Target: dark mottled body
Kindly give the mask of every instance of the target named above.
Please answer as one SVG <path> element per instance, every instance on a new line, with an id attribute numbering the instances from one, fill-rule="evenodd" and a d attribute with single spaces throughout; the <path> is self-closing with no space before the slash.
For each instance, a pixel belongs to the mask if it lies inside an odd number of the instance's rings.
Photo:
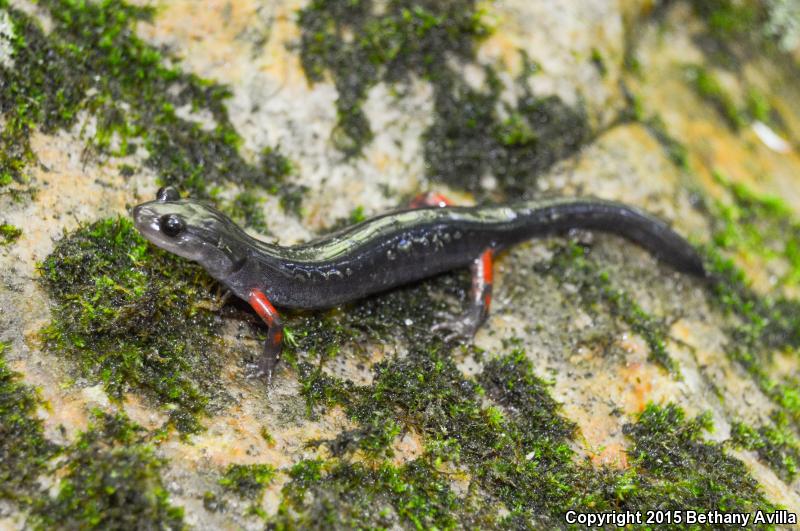
<path id="1" fill-rule="evenodd" d="M 247 265 L 237 277 L 228 280 L 245 286 L 256 281 L 277 305 L 300 308 L 316 308 L 329 307 L 456 268 L 466 267 L 486 249 L 500 250 L 531 238 L 577 228 L 595 229 L 619 234 L 638 243 L 663 260 L 683 271 L 701 273 L 702 266 L 695 252 L 683 239 L 661 222 L 629 207 L 595 200 L 582 202 L 566 201 L 539 202 L 500 207 L 474 207 L 428 208 L 387 214 L 302 246 L 282 249 L 280 263 L 276 263 L 276 250 L 273 246 L 254 245 Z"/>
<path id="2" fill-rule="evenodd" d="M 208 271 L 240 297 L 245 298 L 249 289 L 257 285 L 275 305 L 296 308 L 320 308 L 329 307 L 452 269 L 467 266 L 486 249 L 500 250 L 528 239 L 578 228 L 598 230 L 620 235 L 640 245 L 665 262 L 684 272 L 703 274 L 702 263 L 693 248 L 663 222 L 637 209 L 617 203 L 592 199 L 551 199 L 504 206 L 427 208 L 399 211 L 379 216 L 309 243 L 291 247 L 271 245 L 252 238 L 222 214 L 211 208 L 189 200 L 149 203 L 136 208 L 137 226 L 149 204 L 162 207 L 156 217 L 169 213 L 180 214 L 189 220 L 197 219 L 197 223 L 188 223 L 187 229 L 224 252 L 230 261 L 230 268 L 211 267 Z M 203 256 L 191 257 L 204 265 L 208 265 Z"/>
<path id="3" fill-rule="evenodd" d="M 212 207 L 190 200 L 181 200 L 173 189 L 159 191 L 159 199 L 134 208 L 135 224 L 145 237 L 160 247 L 199 263 L 213 276 L 239 297 L 248 301 L 267 324 L 270 329 L 263 368 L 270 375 L 280 351 L 283 333 L 277 312 L 272 305 L 309 309 L 330 307 L 453 269 L 470 266 L 473 271 L 472 302 L 469 310 L 462 316 L 442 326 L 460 335 L 471 335 L 486 317 L 491 299 L 492 257 L 499 251 L 525 240 L 578 228 L 603 231 L 620 235 L 638 244 L 680 271 L 704 276 L 702 262 L 692 246 L 660 220 L 638 209 L 619 203 L 594 199 L 572 198 L 538 200 L 502 206 L 456 207 L 426 207 L 397 211 L 373 218 L 338 232 L 302 245 L 283 247 L 263 242 L 248 235 L 227 217 Z"/>

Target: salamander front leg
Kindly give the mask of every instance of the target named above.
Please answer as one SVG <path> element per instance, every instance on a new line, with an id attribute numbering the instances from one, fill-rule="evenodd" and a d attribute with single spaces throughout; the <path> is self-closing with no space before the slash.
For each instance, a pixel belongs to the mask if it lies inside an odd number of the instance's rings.
<path id="1" fill-rule="evenodd" d="M 277 311 L 260 289 L 252 289 L 250 292 L 248 302 L 265 323 L 268 327 L 267 340 L 266 338 L 264 352 L 258 363 L 259 372 L 266 375 L 267 381 L 267 386 L 271 385 L 273 372 L 279 361 L 282 348 L 283 334 L 283 326 Z"/>
<path id="2" fill-rule="evenodd" d="M 488 317 L 492 294 L 493 270 L 493 253 L 492 249 L 487 249 L 471 264 L 472 281 L 470 306 L 466 312 L 461 315 L 453 317 L 444 322 L 434 325 L 433 330 L 447 330 L 452 332 L 444 338 L 447 342 L 457 337 L 471 338 L 480 326 Z"/>

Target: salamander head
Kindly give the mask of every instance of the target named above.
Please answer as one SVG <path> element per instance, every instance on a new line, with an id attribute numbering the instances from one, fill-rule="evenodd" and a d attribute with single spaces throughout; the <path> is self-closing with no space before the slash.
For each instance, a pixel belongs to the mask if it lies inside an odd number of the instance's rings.
<path id="1" fill-rule="evenodd" d="M 167 187 L 158 191 L 156 200 L 140 204 L 133 209 L 133 217 L 135 226 L 146 239 L 159 247 L 179 256 L 198 262 L 213 276 L 222 281 L 244 257 L 237 242 L 238 229 L 229 218 L 212 207 L 187 199 L 181 200 L 175 188 Z"/>

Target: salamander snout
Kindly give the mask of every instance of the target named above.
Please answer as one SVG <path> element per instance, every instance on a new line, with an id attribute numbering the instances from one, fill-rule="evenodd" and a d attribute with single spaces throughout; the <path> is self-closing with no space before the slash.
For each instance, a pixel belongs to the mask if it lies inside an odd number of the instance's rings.
<path id="1" fill-rule="evenodd" d="M 185 258 L 197 260 L 203 256 L 205 242 L 189 230 L 190 223 L 189 218 L 191 212 L 188 207 L 174 203 L 167 203 L 156 200 L 134 207 L 132 213 L 133 221 L 136 228 L 147 240 L 159 247 Z"/>
<path id="2" fill-rule="evenodd" d="M 164 214 L 158 212 L 151 207 L 152 203 L 145 203 L 134 207 L 132 212 L 132 216 L 135 228 L 148 240 L 158 246 L 174 252 L 169 243 L 170 239 L 162 229 L 160 219 Z"/>
<path id="3" fill-rule="evenodd" d="M 163 243 L 180 235 L 186 228 L 186 222 L 180 214 L 159 207 L 158 201 L 154 201 L 135 206 L 132 212 L 132 215 L 135 227 L 145 238 L 158 245 L 164 247 Z"/>
<path id="4" fill-rule="evenodd" d="M 153 221 L 154 222 L 158 216 L 149 208 L 147 203 L 136 206 L 133 208 L 132 215 L 135 227 L 141 232 L 146 235 L 146 231 L 154 229 Z"/>

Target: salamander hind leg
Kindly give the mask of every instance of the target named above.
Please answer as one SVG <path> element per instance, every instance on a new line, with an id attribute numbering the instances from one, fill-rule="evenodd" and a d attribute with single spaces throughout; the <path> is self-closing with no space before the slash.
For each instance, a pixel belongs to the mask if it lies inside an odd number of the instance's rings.
<path id="1" fill-rule="evenodd" d="M 492 293 L 492 269 L 493 253 L 492 249 L 487 249 L 471 264 L 472 282 L 470 307 L 462 314 L 455 316 L 447 314 L 441 316 L 446 320 L 432 327 L 434 331 L 442 330 L 451 332 L 445 337 L 446 342 L 456 338 L 471 339 L 488 316 Z M 416 196 L 410 203 L 411 208 L 436 207 L 443 207 L 452 206 L 452 201 L 441 193 L 429 192 Z"/>
<path id="2" fill-rule="evenodd" d="M 492 249 L 487 249 L 471 264 L 472 281 L 470 306 L 463 314 L 455 316 L 449 315 L 444 322 L 434 325 L 433 331 L 443 330 L 451 332 L 445 338 L 446 342 L 459 337 L 467 339 L 472 338 L 478 329 L 488 317 L 492 296 L 493 266 L 493 253 Z"/>
<path id="3" fill-rule="evenodd" d="M 267 337 L 265 344 L 264 352 L 258 363 L 259 372 L 266 376 L 268 386 L 271 384 L 273 373 L 280 359 L 284 334 L 283 327 L 278 313 L 262 291 L 257 289 L 251 289 L 248 302 L 265 323 L 268 327 Z"/>
<path id="4" fill-rule="evenodd" d="M 452 206 L 453 203 L 445 195 L 434 192 L 429 192 L 425 193 L 422 193 L 413 198 L 409 204 L 409 207 L 413 208 L 436 207 L 441 207 Z"/>

